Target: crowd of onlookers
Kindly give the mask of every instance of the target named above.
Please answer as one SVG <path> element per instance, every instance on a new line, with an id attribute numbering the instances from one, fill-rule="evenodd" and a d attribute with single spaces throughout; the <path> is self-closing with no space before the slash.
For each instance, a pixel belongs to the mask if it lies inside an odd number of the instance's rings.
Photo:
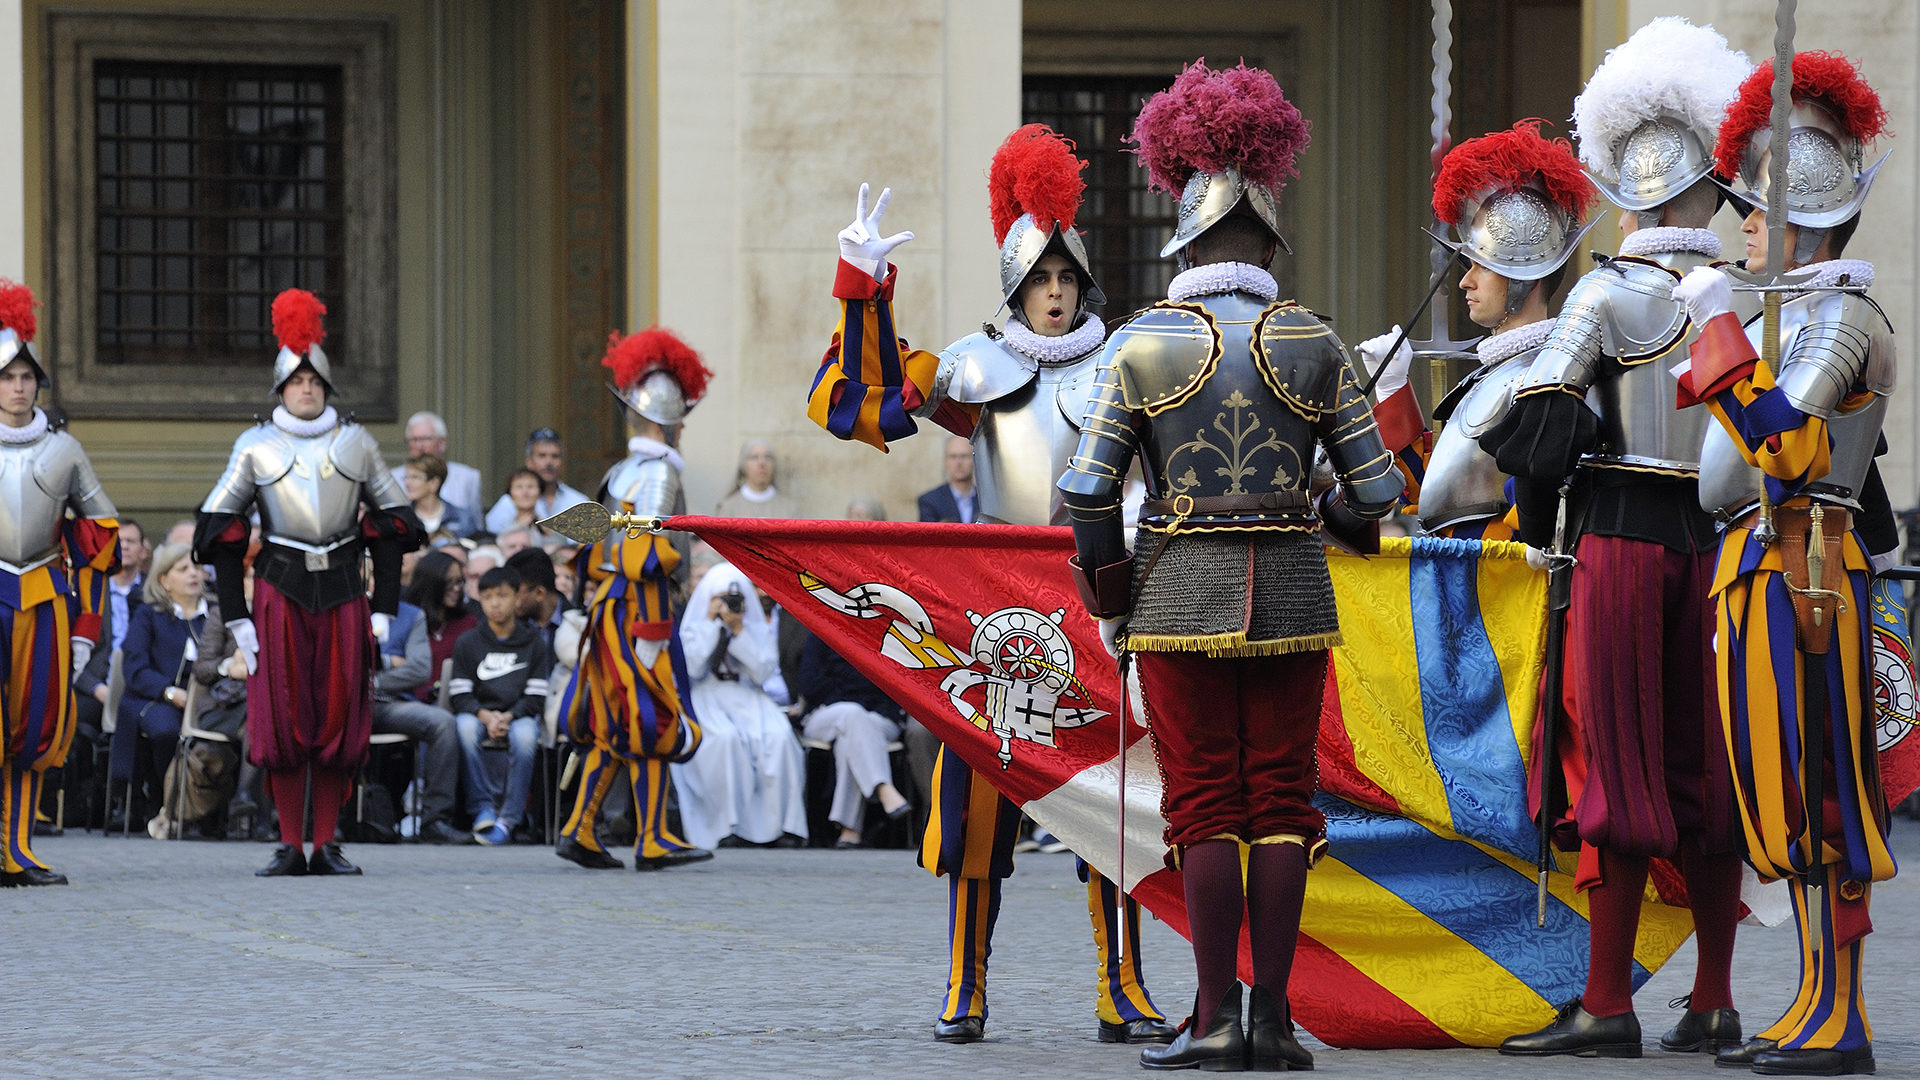
<path id="1" fill-rule="evenodd" d="M 446 458 L 447 428 L 438 416 L 420 412 L 405 425 L 407 455 L 393 469 L 430 538 L 403 562 L 404 602 L 378 642 L 372 758 L 349 810 L 349 838 L 493 845 L 544 840 L 568 783 L 565 701 L 585 622 L 575 545 L 537 523 L 590 496 L 563 483 L 564 446 L 553 429 L 535 430 L 525 444 L 525 460 L 488 504 L 479 470 Z M 678 631 L 704 743 L 691 760 L 673 768 L 681 834 L 698 846 L 854 846 L 907 840 L 916 803 L 924 807 L 936 745 L 930 733 L 705 544 L 687 552 L 687 591 Z M 221 620 L 209 573 L 190 558 L 192 520 L 151 538 L 137 520 L 122 520 L 122 567 L 109 584 L 102 646 L 74 677 L 80 736 L 42 821 L 152 835 L 278 838 L 272 805 L 246 755 L 247 672 Z M 729 516 L 800 517 L 798 503 L 777 488 L 775 454 L 767 442 L 753 439 L 741 449 L 735 486 L 713 510 Z M 945 455 L 945 480 L 918 501 L 922 520 L 972 522 L 976 517 L 970 445 L 956 438 Z M 632 836 L 631 801 L 615 797 L 604 807 L 602 826 L 614 843 Z M 849 519 L 885 520 L 880 501 L 857 497 L 845 511 Z"/>

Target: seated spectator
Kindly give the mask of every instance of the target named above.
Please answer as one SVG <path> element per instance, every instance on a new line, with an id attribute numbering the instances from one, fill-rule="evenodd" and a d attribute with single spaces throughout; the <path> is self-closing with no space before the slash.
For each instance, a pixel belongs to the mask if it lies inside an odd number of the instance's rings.
<path id="1" fill-rule="evenodd" d="M 142 597 L 144 602 L 133 607 L 122 647 L 125 684 L 111 747 L 109 777 L 111 783 L 136 780 L 138 736 L 147 736 L 153 778 L 157 784 L 174 756 L 200 631 L 209 620 L 218 621 L 217 607 L 203 592 L 204 579 L 200 568 L 191 560 L 189 544 L 167 544 L 156 551 Z M 156 788 L 150 802 L 155 808 L 162 802 Z"/>
<path id="2" fill-rule="evenodd" d="M 551 549 L 551 560 L 555 575 L 555 591 L 570 604 L 578 604 L 581 598 L 577 595 L 578 583 L 575 564 L 580 548 L 569 544 L 563 544 Z"/>
<path id="3" fill-rule="evenodd" d="M 943 459 L 946 482 L 920 495 L 918 499 L 918 515 L 920 521 L 971 523 L 977 520 L 977 499 L 974 474 L 973 448 L 969 439 L 953 435 L 948 440 Z"/>
<path id="4" fill-rule="evenodd" d="M 466 603 L 466 569 L 450 550 L 442 549 L 428 553 L 417 564 L 405 597 L 407 602 L 422 610 L 430 649 L 430 671 L 428 680 L 415 694 L 426 703 L 436 703 L 440 691 L 439 677 L 459 638 L 479 623 Z"/>
<path id="5" fill-rule="evenodd" d="M 569 605 L 557 588 L 557 569 L 552 558 L 541 548 L 531 547 L 510 555 L 505 565 L 519 576 L 516 614 L 540 630 L 551 656 L 554 636 Z"/>
<path id="6" fill-rule="evenodd" d="M 530 525 L 570 506 L 589 501 L 587 496 L 561 481 L 564 459 L 563 447 L 558 433 L 553 428 L 541 428 L 530 435 L 526 447 L 525 468 L 536 476 L 540 484 L 540 489 L 530 509 L 532 516 L 530 520 L 520 520 L 521 509 L 511 497 L 511 478 L 509 485 L 509 494 L 502 496 L 486 514 L 485 519 L 487 529 L 497 534 L 515 522 Z"/>
<path id="7" fill-rule="evenodd" d="M 473 835 L 479 843 L 496 846 L 507 843 L 525 817 L 538 745 L 538 729 L 548 691 L 547 674 L 552 668 L 541 632 L 516 616 L 520 579 L 510 568 L 498 567 L 485 573 L 480 582 L 480 599 L 486 622 L 464 634 L 456 645 L 450 687 L 468 786 L 468 808 L 473 816 Z M 497 810 L 480 746 L 488 738 L 508 741 L 509 765 L 505 796 Z"/>
<path id="8" fill-rule="evenodd" d="M 671 765 L 680 808 L 683 836 L 694 846 L 711 849 L 730 835 L 752 844 L 769 844 L 794 836 L 793 847 L 806 839 L 805 755 L 785 714 L 762 686 L 779 673 L 776 631 L 752 583 L 736 567 L 724 562 L 710 568 L 692 592 L 678 631 L 691 684 L 691 702 L 704 734 L 701 748 L 688 762 Z"/>
<path id="9" fill-rule="evenodd" d="M 448 502 L 466 508 L 478 516 L 481 505 L 483 486 L 480 473 L 474 467 L 447 459 L 448 433 L 445 421 L 435 413 L 421 410 L 408 419 L 405 430 L 408 459 L 420 455 L 433 455 L 445 461 L 447 475 L 440 495 Z M 391 470 L 395 481 L 404 485 L 404 465 Z"/>
<path id="10" fill-rule="evenodd" d="M 241 652 L 222 619 L 209 618 L 197 641 L 197 659 L 193 662 L 195 679 L 208 687 L 205 699 L 209 702 L 196 719 L 196 727 L 230 736 L 237 756 L 237 778 L 227 810 L 228 835 L 233 837 L 236 823 L 244 819 L 248 827 L 237 835 L 258 840 L 278 840 L 278 833 L 271 800 L 264 798 L 264 773 L 250 762 L 247 751 L 248 735 L 245 723 L 249 674 Z M 249 558 L 243 590 L 249 601 L 252 596 L 253 576 Z"/>
<path id="11" fill-rule="evenodd" d="M 496 546 L 490 543 L 476 546 L 467 553 L 466 564 L 466 597 L 469 607 L 477 610 L 479 581 L 489 570 L 503 566 L 506 560 L 505 554 Z"/>
<path id="12" fill-rule="evenodd" d="M 503 557 L 503 564 L 520 552 L 531 548 L 538 549 L 535 536 L 536 530 L 530 527 L 516 525 L 504 530 L 497 535 L 493 546 L 499 549 Z"/>
<path id="13" fill-rule="evenodd" d="M 776 459 L 770 443 L 763 439 L 751 439 L 742 447 L 736 474 L 736 488 L 720 500 L 715 512 L 719 517 L 792 518 L 801 516 L 796 502 L 790 495 L 782 494 L 775 486 Z"/>
<path id="14" fill-rule="evenodd" d="M 388 625 L 386 637 L 378 641 L 379 668 L 374 677 L 375 702 L 371 729 L 377 733 L 399 733 L 414 740 L 421 759 L 418 836 L 426 842 L 440 844 L 464 844 L 472 842 L 472 836 L 455 828 L 450 822 L 460 774 L 460 742 L 452 713 L 418 699 L 417 691 L 436 680 L 425 613 L 414 604 L 402 602 Z"/>
<path id="15" fill-rule="evenodd" d="M 883 502 L 874 496 L 856 496 L 849 501 L 845 514 L 845 520 L 881 522 L 888 520 Z"/>
<path id="16" fill-rule="evenodd" d="M 502 500 L 510 505 L 511 513 L 502 513 L 499 502 L 486 514 L 486 528 L 492 531 L 499 531 L 519 526 L 537 530 L 537 523 L 542 517 L 537 508 L 541 493 L 541 477 L 530 469 L 522 468 L 511 473 Z"/>
<path id="17" fill-rule="evenodd" d="M 441 538 L 459 539 L 469 536 L 482 527 L 476 510 L 446 500 L 442 495 L 448 475 L 447 463 L 433 454 L 421 454 L 410 458 L 402 469 L 404 489 L 430 540 Z"/>
<path id="18" fill-rule="evenodd" d="M 906 713 L 863 674 L 816 637 L 810 635 L 803 649 L 798 672 L 799 690 L 808 710 L 802 721 L 805 738 L 832 743 L 836 778 L 829 819 L 841 829 L 835 848 L 861 847 L 867 800 L 876 798 L 889 818 L 902 818 L 911 813 L 912 805 L 893 785 L 887 745 L 900 736 Z"/>

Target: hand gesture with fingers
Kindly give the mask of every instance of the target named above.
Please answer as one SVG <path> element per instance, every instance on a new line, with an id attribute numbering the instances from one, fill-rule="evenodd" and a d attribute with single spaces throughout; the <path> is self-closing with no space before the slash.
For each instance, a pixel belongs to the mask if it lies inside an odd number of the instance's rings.
<path id="1" fill-rule="evenodd" d="M 887 259 L 892 250 L 914 238 L 912 231 L 905 231 L 888 236 L 881 236 L 881 221 L 891 196 L 890 188 L 883 189 L 870 212 L 868 208 L 869 184 L 862 183 L 859 190 L 855 217 L 852 223 L 838 234 L 841 257 L 851 264 L 867 271 L 877 281 L 884 281 L 887 273 Z"/>

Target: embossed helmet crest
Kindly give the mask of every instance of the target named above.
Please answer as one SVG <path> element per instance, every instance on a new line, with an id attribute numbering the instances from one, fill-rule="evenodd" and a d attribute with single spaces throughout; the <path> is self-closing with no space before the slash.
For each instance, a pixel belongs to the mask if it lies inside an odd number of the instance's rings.
<path id="1" fill-rule="evenodd" d="M 1833 52 L 1801 52 L 1793 57 L 1793 104 L 1789 119 L 1786 205 L 1788 222 L 1804 227 L 1829 228 L 1855 217 L 1887 156 L 1863 169 L 1865 145 L 1883 131 L 1887 114 L 1877 94 L 1850 60 Z M 1714 153 L 1720 174 L 1729 179 L 1737 175 L 1743 189 L 1721 184 L 1749 209 L 1766 206 L 1771 158 L 1771 95 L 1773 64 L 1769 60 L 1744 81 L 1720 131 Z"/>
<path id="2" fill-rule="evenodd" d="M 1453 229 L 1457 240 L 1435 237 L 1467 258 L 1509 279 L 1527 281 L 1543 278 L 1566 263 L 1593 224 L 1580 222 L 1597 193 L 1580 168 L 1566 139 L 1547 140 L 1538 133 L 1542 120 L 1522 120 L 1511 129 L 1464 141 L 1448 153 L 1435 180 L 1433 207 L 1436 218 Z"/>

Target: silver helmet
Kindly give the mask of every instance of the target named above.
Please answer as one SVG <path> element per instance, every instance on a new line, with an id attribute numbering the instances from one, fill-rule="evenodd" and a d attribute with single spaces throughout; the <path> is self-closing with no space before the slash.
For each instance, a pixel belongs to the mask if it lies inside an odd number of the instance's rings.
<path id="1" fill-rule="evenodd" d="M 632 335 L 611 334 L 602 364 L 614 374 L 607 388 L 626 409 L 665 428 L 680 424 L 704 394 L 712 375 L 695 350 L 671 331 L 656 325 Z"/>
<path id="2" fill-rule="evenodd" d="M 13 328 L 0 326 L 0 370 L 4 370 L 17 359 L 23 361 L 35 375 L 39 387 L 43 389 L 50 385 L 50 377 L 38 361 L 36 353 L 31 344 L 23 339 Z"/>
<path id="3" fill-rule="evenodd" d="M 1011 305 L 1015 295 L 1036 264 L 1051 250 L 1064 254 L 1081 276 L 1080 305 L 1104 305 L 1107 299 L 1092 275 L 1090 259 L 1083 239 L 1073 227 L 1060 228 L 1057 222 L 1042 227 L 1030 213 L 1023 213 L 1009 228 L 1001 245 L 999 263 L 1003 295 L 1003 307 Z"/>
<path id="4" fill-rule="evenodd" d="M 1640 122 L 1612 151 L 1618 183 L 1590 171 L 1590 176 L 1603 195 L 1618 208 L 1633 211 L 1649 210 L 1672 200 L 1708 174 L 1712 170 L 1711 132 L 1702 133 L 1677 116 L 1663 115 Z"/>
<path id="5" fill-rule="evenodd" d="M 1427 230 L 1435 239 L 1479 265 L 1511 280 L 1532 281 L 1546 277 L 1564 265 L 1599 219 L 1582 224 L 1567 208 L 1554 202 L 1538 185 L 1517 188 L 1484 190 L 1464 201 L 1461 220 L 1452 224 L 1458 240 Z"/>
<path id="6" fill-rule="evenodd" d="M 1796 99 L 1789 116 L 1786 206 L 1788 222 L 1804 228 L 1831 228 L 1856 216 L 1888 155 L 1863 169 L 1864 143 L 1848 135 L 1839 119 L 1818 101 Z M 1727 191 L 1748 209 L 1765 208 L 1768 202 L 1772 131 L 1763 126 L 1751 136 L 1741 157 L 1740 174 L 1741 190 L 1722 182 Z"/>
<path id="7" fill-rule="evenodd" d="M 647 374 L 625 392 L 609 385 L 609 389 L 623 405 L 639 415 L 666 428 L 680 423 L 691 409 L 680 382 L 665 370 L 656 370 Z"/>
<path id="8" fill-rule="evenodd" d="M 329 394 L 336 392 L 327 355 L 317 342 L 308 347 L 303 356 L 283 344 L 275 358 L 272 393 L 279 394 L 287 382 L 303 366 L 310 368 L 324 383 Z"/>
<path id="9" fill-rule="evenodd" d="M 1170 257 L 1187 246 L 1200 234 L 1226 217 L 1244 201 L 1254 215 L 1274 236 L 1283 251 L 1291 255 L 1291 249 L 1279 229 L 1277 199 L 1272 188 L 1250 182 L 1236 169 L 1229 168 L 1217 172 L 1195 171 L 1186 182 L 1178 204 L 1175 232 L 1160 253 L 1163 258 Z"/>

